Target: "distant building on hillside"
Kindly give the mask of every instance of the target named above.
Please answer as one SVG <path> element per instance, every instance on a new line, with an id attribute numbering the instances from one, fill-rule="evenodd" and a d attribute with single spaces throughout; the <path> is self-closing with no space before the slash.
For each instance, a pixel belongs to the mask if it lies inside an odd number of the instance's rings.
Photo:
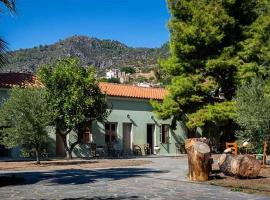
<path id="1" fill-rule="evenodd" d="M 118 73 L 118 77 L 120 81 L 120 83 L 126 83 L 130 81 L 130 74 L 128 73 L 123 72 L 119 71 Z"/>
<path id="2" fill-rule="evenodd" d="M 119 70 L 117 69 L 111 69 L 108 71 L 106 71 L 106 79 L 116 78 L 120 78 L 118 76 Z"/>

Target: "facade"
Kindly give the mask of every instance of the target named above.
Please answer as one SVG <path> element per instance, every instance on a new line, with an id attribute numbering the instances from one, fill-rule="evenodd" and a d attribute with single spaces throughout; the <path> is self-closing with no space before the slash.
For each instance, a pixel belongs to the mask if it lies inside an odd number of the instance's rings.
<path id="1" fill-rule="evenodd" d="M 73 132 L 68 137 L 68 141 L 72 142 L 77 140 L 77 136 L 81 138 L 81 143 L 76 146 L 73 152 L 73 156 L 78 157 L 87 157 L 91 156 L 91 144 L 95 144 L 99 148 L 103 148 L 105 149 L 108 144 L 114 144 L 123 152 L 129 154 L 133 153 L 134 148 L 141 148 L 143 155 L 144 153 L 144 146 L 148 146 L 151 154 L 154 153 L 162 155 L 169 154 L 177 154 L 177 144 L 183 144 L 186 137 L 186 133 L 184 125 L 180 122 L 177 122 L 177 126 L 175 130 L 170 128 L 171 120 L 160 120 L 156 118 L 153 112 L 153 109 L 150 103 L 150 99 L 161 101 L 167 93 L 165 89 L 159 88 L 147 88 L 135 86 L 110 83 L 100 83 L 100 87 L 102 92 L 107 94 L 107 99 L 111 112 L 106 121 L 102 123 L 100 122 L 93 122 L 91 130 L 81 133 L 78 135 Z M 56 136 L 52 127 L 51 132 L 51 142 L 49 155 L 54 156 L 64 156 L 65 152 L 61 139 Z M 7 94 L 8 88 L 0 90 L 0 98 L 7 98 Z"/>
<path id="2" fill-rule="evenodd" d="M 184 126 L 179 122 L 175 130 L 170 129 L 171 120 L 160 120 L 156 118 L 153 112 L 153 109 L 150 103 L 150 99 L 154 99 L 158 101 L 162 100 L 166 94 L 166 90 L 158 88 L 145 88 L 134 86 L 109 83 L 101 83 L 100 86 L 102 91 L 108 95 L 108 105 L 112 107 L 111 113 L 105 123 L 95 122 L 92 125 L 92 130 L 88 138 L 98 146 L 105 147 L 107 143 L 112 143 L 117 142 L 121 150 L 125 152 L 132 152 L 135 145 L 138 146 L 143 150 L 144 146 L 148 144 L 151 151 L 151 153 L 157 153 L 162 155 L 169 154 L 176 154 L 177 150 L 177 144 L 183 144 L 186 137 L 186 132 Z M 81 144 L 76 146 L 74 152 L 74 156 L 89 156 L 90 150 L 90 144 Z M 72 134 L 70 140 L 72 141 L 77 140 L 76 135 Z M 158 148 L 157 152 L 154 151 Z"/>

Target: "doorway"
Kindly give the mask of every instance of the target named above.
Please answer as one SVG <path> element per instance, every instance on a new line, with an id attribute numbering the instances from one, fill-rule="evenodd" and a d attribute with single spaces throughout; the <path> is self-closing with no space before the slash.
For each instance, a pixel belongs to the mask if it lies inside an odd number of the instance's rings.
<path id="1" fill-rule="evenodd" d="M 155 125 L 153 124 L 147 124 L 147 144 L 149 144 L 149 148 L 151 149 L 151 153 L 153 153 L 154 147 L 154 137 Z"/>
<path id="2" fill-rule="evenodd" d="M 132 139 L 132 132 L 131 134 L 132 128 L 132 123 L 123 123 L 123 148 L 124 152 L 130 154 L 132 149 L 132 145 L 131 147 L 132 141 L 131 141 Z"/>

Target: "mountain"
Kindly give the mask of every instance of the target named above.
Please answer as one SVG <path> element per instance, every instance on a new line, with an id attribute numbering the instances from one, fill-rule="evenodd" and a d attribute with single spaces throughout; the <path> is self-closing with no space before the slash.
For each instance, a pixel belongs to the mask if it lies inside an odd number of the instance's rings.
<path id="1" fill-rule="evenodd" d="M 92 65 L 101 70 L 111 67 L 116 67 L 131 66 L 137 68 L 143 68 L 157 65 L 157 60 L 168 56 L 169 52 L 167 43 L 160 48 L 135 48 L 129 47 L 117 41 L 109 40 L 101 40 L 96 38 L 92 38 L 84 36 L 73 36 L 63 40 L 61 40 L 54 44 L 50 45 L 40 45 L 40 46 L 27 49 L 22 49 L 10 52 L 9 63 L 0 70 L 3 72 L 30 72 L 35 73 L 40 65 L 53 63 L 55 60 L 71 56 L 79 57 L 83 66 Z"/>

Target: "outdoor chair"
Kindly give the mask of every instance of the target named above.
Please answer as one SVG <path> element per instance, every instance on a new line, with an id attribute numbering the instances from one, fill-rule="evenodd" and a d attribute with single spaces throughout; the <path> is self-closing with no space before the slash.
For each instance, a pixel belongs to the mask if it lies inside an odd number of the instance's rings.
<path id="1" fill-rule="evenodd" d="M 105 156 L 105 151 L 104 146 L 97 146 L 96 151 L 96 156 L 100 158 Z"/>
<path id="2" fill-rule="evenodd" d="M 133 154 L 136 156 L 141 156 L 142 154 L 142 150 L 140 146 L 138 145 L 133 145 Z"/>
<path id="3" fill-rule="evenodd" d="M 180 143 L 175 143 L 176 150 L 176 154 L 180 154 L 181 152 L 181 148 Z"/>
<path id="4" fill-rule="evenodd" d="M 175 143 L 176 153 L 176 154 L 180 154 L 185 153 L 185 144 L 183 143 Z"/>
<path id="5" fill-rule="evenodd" d="M 226 149 L 231 148 L 232 152 L 232 154 L 237 155 L 238 153 L 238 147 L 237 143 L 232 143 L 226 142 Z"/>
<path id="6" fill-rule="evenodd" d="M 144 149 L 145 155 L 151 155 L 151 149 L 149 144 L 148 143 L 144 145 Z"/>

